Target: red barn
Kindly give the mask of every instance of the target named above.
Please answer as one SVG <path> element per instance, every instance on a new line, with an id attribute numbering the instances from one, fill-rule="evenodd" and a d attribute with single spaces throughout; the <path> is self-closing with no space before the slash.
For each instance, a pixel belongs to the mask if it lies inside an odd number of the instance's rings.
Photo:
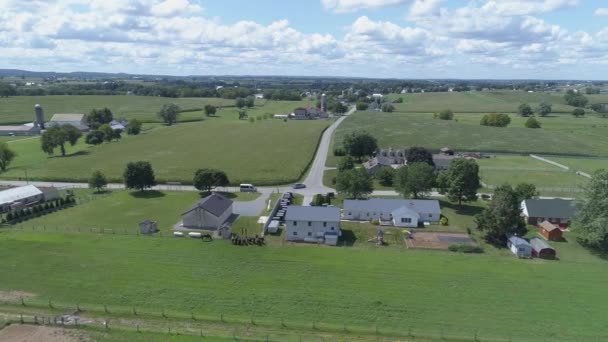
<path id="1" fill-rule="evenodd" d="M 562 239 L 562 231 L 559 227 L 559 226 L 553 224 L 548 221 L 542 221 L 544 222 L 540 223 L 538 228 L 539 230 L 539 234 L 542 236 L 547 240 L 552 241 L 561 241 Z"/>

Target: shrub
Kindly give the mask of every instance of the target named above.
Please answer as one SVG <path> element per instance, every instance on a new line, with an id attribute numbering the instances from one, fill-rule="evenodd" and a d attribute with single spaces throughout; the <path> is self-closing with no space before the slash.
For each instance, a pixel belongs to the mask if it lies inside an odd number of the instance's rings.
<path id="1" fill-rule="evenodd" d="M 482 247 L 478 246 L 474 246 L 463 244 L 452 244 L 448 246 L 448 250 L 453 251 L 451 252 L 470 253 L 483 253 L 484 251 Z"/>
<path id="2" fill-rule="evenodd" d="M 46 210 L 50 209 L 50 206 L 48 202 L 47 201 L 44 205 L 44 209 Z"/>
<path id="3" fill-rule="evenodd" d="M 380 220 L 378 219 L 372 219 L 371 222 L 372 225 L 378 225 L 380 224 Z"/>
<path id="4" fill-rule="evenodd" d="M 14 213 L 10 212 L 6 215 L 6 220 L 9 221 L 13 220 L 14 216 L 13 218 L 13 214 Z"/>
<path id="5" fill-rule="evenodd" d="M 480 122 L 480 124 L 485 126 L 500 127 L 505 127 L 509 125 L 511 121 L 510 117 L 506 114 L 490 113 L 492 114 L 487 114 L 483 116 Z"/>
<path id="6" fill-rule="evenodd" d="M 440 219 L 440 224 L 444 226 L 447 226 L 449 223 L 448 218 L 444 216 L 443 215 Z"/>
<path id="7" fill-rule="evenodd" d="M 541 128 L 541 126 L 540 122 L 533 117 L 531 117 L 527 119 L 525 123 L 525 127 L 535 129 Z"/>
<path id="8" fill-rule="evenodd" d="M 262 119 L 262 117 L 261 116 L 257 116 L 254 118 L 258 121 L 261 121 Z"/>
<path id="9" fill-rule="evenodd" d="M 341 148 L 335 148 L 333 152 L 334 156 L 345 156 L 346 154 L 345 150 Z"/>
<path id="10" fill-rule="evenodd" d="M 249 117 L 249 121 L 250 123 L 254 123 L 255 122 L 255 118 L 253 117 Z"/>
<path id="11" fill-rule="evenodd" d="M 439 119 L 444 120 L 453 120 L 454 116 L 454 114 L 450 109 L 446 109 L 446 110 L 441 111 L 438 116 Z"/>
<path id="12" fill-rule="evenodd" d="M 384 103 L 381 107 L 381 111 L 384 112 L 389 112 L 389 113 L 394 111 L 395 109 L 395 108 L 392 104 L 388 103 Z"/>

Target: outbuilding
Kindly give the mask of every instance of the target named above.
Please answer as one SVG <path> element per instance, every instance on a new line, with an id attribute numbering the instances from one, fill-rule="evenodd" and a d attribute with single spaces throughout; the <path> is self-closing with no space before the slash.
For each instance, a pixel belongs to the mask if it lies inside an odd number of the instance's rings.
<path id="1" fill-rule="evenodd" d="M 533 256 L 540 258 L 547 259 L 556 259 L 556 253 L 555 249 L 550 246 L 546 241 L 537 237 L 533 237 L 535 238 L 530 239 L 530 244 L 532 247 L 532 252 Z"/>
<path id="2" fill-rule="evenodd" d="M 216 231 L 217 235 L 223 238 L 229 238 L 231 231 L 231 224 L 233 209 L 233 201 L 217 193 L 214 193 L 207 196 L 198 202 L 187 211 L 182 214 L 182 228 L 189 228 Z"/>
<path id="3" fill-rule="evenodd" d="M 514 254 L 521 258 L 530 258 L 532 255 L 532 247 L 529 242 L 522 238 L 517 236 L 510 236 L 507 241 L 507 245 L 512 252 Z"/>
<path id="4" fill-rule="evenodd" d="M 559 226 L 553 224 L 548 221 L 544 221 L 539 224 L 538 228 L 539 234 L 547 240 L 552 241 L 561 241 L 563 237 L 563 235 L 562 231 Z"/>
<path id="5" fill-rule="evenodd" d="M 24 207 L 44 200 L 44 193 L 34 185 L 27 185 L 23 186 L 12 188 L 6 190 L 0 191 L 0 212 L 6 212 L 10 211 L 13 207 Z"/>

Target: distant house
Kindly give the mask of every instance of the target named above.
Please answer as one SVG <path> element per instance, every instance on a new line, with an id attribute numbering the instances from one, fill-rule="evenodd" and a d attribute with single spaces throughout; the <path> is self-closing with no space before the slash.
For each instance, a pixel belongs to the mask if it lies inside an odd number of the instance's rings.
<path id="1" fill-rule="evenodd" d="M 40 189 L 33 185 L 26 185 L 23 186 L 12 188 L 6 190 L 0 191 L 0 212 L 8 212 L 15 209 L 20 209 L 27 206 L 44 200 L 44 193 Z"/>
<path id="2" fill-rule="evenodd" d="M 70 114 L 54 114 L 49 123 L 48 124 L 49 127 L 56 126 L 72 125 L 82 131 L 88 131 L 89 129 L 88 124 L 87 126 L 86 118 L 85 114 L 80 114 L 72 113 Z"/>
<path id="3" fill-rule="evenodd" d="M 542 221 L 538 226 L 538 231 L 541 236 L 547 240 L 552 241 L 561 241 L 563 237 L 563 235 L 562 231 L 559 227 L 559 226 L 553 224 L 548 221 Z"/>
<path id="4" fill-rule="evenodd" d="M 433 154 L 432 157 L 435 167 L 435 169 L 440 171 L 448 169 L 451 162 L 453 160 L 458 157 L 452 156 L 454 155 L 438 154 Z"/>
<path id="5" fill-rule="evenodd" d="M 140 221 L 139 227 L 141 235 L 142 234 L 148 235 L 149 234 L 153 234 L 159 231 L 157 227 L 157 222 L 149 220 L 145 220 L 141 222 Z"/>
<path id="6" fill-rule="evenodd" d="M 387 225 L 391 224 L 398 227 L 417 227 L 420 223 L 427 222 L 438 222 L 441 217 L 441 210 L 438 200 L 419 200 L 397 199 L 385 199 L 374 198 L 366 200 L 344 200 L 343 218 L 349 220 L 367 221 L 377 219 L 383 224 Z"/>
<path id="7" fill-rule="evenodd" d="M 119 130 L 124 131 L 126 128 L 128 124 L 128 121 L 126 120 L 112 120 L 109 124 L 110 127 L 114 130 Z"/>
<path id="8" fill-rule="evenodd" d="M 4 125 L 0 127 L 0 136 L 25 136 L 36 135 L 40 134 L 40 128 L 34 125 Z"/>
<path id="9" fill-rule="evenodd" d="M 340 209 L 336 207 L 291 206 L 287 206 L 285 221 L 287 233 L 286 241 L 300 241 L 307 242 L 324 243 L 328 245 L 336 245 L 338 238 L 341 234 L 340 227 Z"/>
<path id="10" fill-rule="evenodd" d="M 362 164 L 368 173 L 373 174 L 381 168 L 384 167 L 391 167 L 395 169 L 399 168 L 405 165 L 406 161 L 405 155 L 407 150 L 401 149 L 394 149 L 390 148 L 388 149 L 382 149 L 376 152 L 374 157 L 370 159 Z"/>
<path id="11" fill-rule="evenodd" d="M 524 239 L 517 236 L 510 236 L 507 241 L 507 245 L 512 252 L 514 254 L 521 258 L 530 258 L 532 255 L 532 246 Z"/>
<path id="12" fill-rule="evenodd" d="M 216 231 L 218 235 L 224 238 L 228 238 L 231 232 L 231 228 L 229 222 L 233 212 L 233 201 L 217 193 L 214 193 L 202 199 L 194 205 L 188 210 L 182 214 L 182 227 L 187 228 L 199 229 Z"/>
<path id="13" fill-rule="evenodd" d="M 556 253 L 555 249 L 550 246 L 547 242 L 540 238 L 535 237 L 530 239 L 530 244 L 532 248 L 532 255 L 539 258 L 548 259 L 556 259 Z"/>
<path id="14" fill-rule="evenodd" d="M 576 209 L 573 201 L 560 199 L 527 199 L 521 202 L 522 215 L 528 224 L 537 225 L 544 221 L 548 221 L 551 223 L 561 226 L 567 226 L 576 213 Z"/>
<path id="15" fill-rule="evenodd" d="M 292 118 L 299 120 L 305 120 L 312 119 L 327 118 L 327 114 L 322 111 L 315 109 L 317 108 L 305 107 L 299 107 L 294 110 Z"/>

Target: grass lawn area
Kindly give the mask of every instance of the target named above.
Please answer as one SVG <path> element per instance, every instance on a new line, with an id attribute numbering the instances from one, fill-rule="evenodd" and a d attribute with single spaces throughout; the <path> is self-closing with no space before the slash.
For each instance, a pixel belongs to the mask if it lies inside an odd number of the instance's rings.
<path id="1" fill-rule="evenodd" d="M 326 120 L 285 122 L 271 119 L 253 122 L 226 119 L 219 117 L 191 123 L 181 123 L 174 126 L 157 126 L 138 136 L 124 136 L 122 140 L 95 146 L 86 146 L 83 137 L 76 146 L 67 148 L 68 157 L 48 156 L 41 151 L 39 139 L 18 141 L 10 144 L 18 155 L 2 178 L 9 179 L 24 178 L 26 170 L 30 179 L 54 181 L 86 181 L 94 169 L 102 170 L 109 179 L 120 182 L 125 165 L 131 161 L 144 160 L 152 163 L 158 182 L 170 181 L 191 182 L 194 172 L 200 168 L 218 168 L 226 172 L 232 184 L 253 183 L 257 185 L 284 184 L 298 180 L 313 157 L 321 133 L 331 122 Z"/>
<path id="2" fill-rule="evenodd" d="M 158 222 L 158 228 L 162 231 L 169 231 L 181 218 L 181 214 L 202 198 L 200 193 L 191 191 L 148 191 L 142 192 L 116 191 L 111 193 L 61 211 L 34 219 L 29 220 L 22 223 L 25 228 L 35 226 L 39 228 L 45 226 L 49 229 L 62 228 L 96 228 L 111 229 L 134 234 L 138 231 L 138 224 L 146 218 Z M 256 199 L 259 194 L 245 193 L 226 193 L 225 195 L 236 201 L 244 201 Z M 87 194 L 82 192 L 77 195 L 81 197 Z"/>
<path id="3" fill-rule="evenodd" d="M 592 174 L 596 171 L 602 169 L 608 169 L 608 159 L 598 158 L 567 158 L 563 157 L 561 158 L 550 156 L 544 156 L 548 159 L 569 167 L 573 170 L 582 171 L 587 173 Z"/>
<path id="4" fill-rule="evenodd" d="M 196 240 L 79 233 L 33 232 L 3 229 L 0 233 L 0 273 L 12 275 L 3 279 L 0 290 L 19 290 L 37 295 L 28 301 L 28 307 L 47 307 L 49 297 L 57 307 L 73 307 L 78 303 L 86 311 L 87 307 L 102 311 L 105 303 L 111 312 L 129 314 L 134 306 L 141 313 L 159 313 L 163 307 L 169 317 L 179 315 L 187 319 L 192 311 L 200 317 L 250 320 L 251 315 L 259 322 L 280 326 L 280 318 L 284 316 L 286 324 L 312 325 L 342 327 L 342 323 L 373 332 L 376 322 L 380 331 L 389 329 L 406 334 L 409 328 L 419 334 L 457 336 L 471 340 L 477 330 L 480 338 L 509 338 L 516 340 L 602 340 L 608 338 L 608 328 L 599 318 L 606 314 L 608 263 L 572 243 L 558 247 L 559 261 L 519 260 L 507 252 L 473 255 L 391 248 L 354 248 L 303 246 L 235 247 L 225 240 L 202 244 Z"/>

